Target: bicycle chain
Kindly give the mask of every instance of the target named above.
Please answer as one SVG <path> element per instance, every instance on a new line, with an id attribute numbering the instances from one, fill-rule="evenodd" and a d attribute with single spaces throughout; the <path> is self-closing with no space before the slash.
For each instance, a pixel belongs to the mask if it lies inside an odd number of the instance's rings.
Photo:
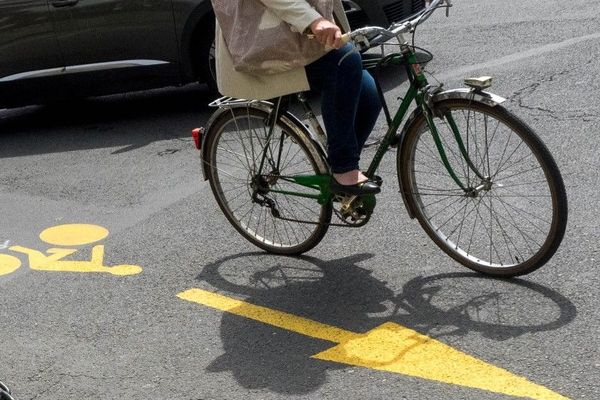
<path id="1" fill-rule="evenodd" d="M 351 217 L 350 215 L 344 216 L 343 212 L 334 207 L 333 209 L 334 213 L 343 223 L 331 223 L 333 222 L 324 223 L 302 220 L 291 218 L 283 217 L 276 207 L 275 201 L 263 195 L 264 200 L 255 199 L 261 206 L 270 208 L 272 216 L 277 219 L 285 221 L 315 225 L 324 225 L 340 227 L 345 227 L 356 228 L 364 226 L 370 219 L 372 213 L 361 215 L 363 218 L 354 222 L 350 222 L 345 218 Z M 351 202 L 356 201 L 356 196 L 349 201 Z M 356 209 L 354 207 L 352 212 L 356 213 Z M 339 202 L 343 204 L 343 201 Z"/>
<path id="2" fill-rule="evenodd" d="M 334 223 L 330 222 L 326 223 L 320 223 L 318 222 L 301 220 L 279 216 L 280 217 L 275 217 L 275 218 L 286 221 L 300 223 L 315 225 L 325 225 L 338 227 L 342 227 L 357 228 L 363 225 L 354 225 L 346 223 Z"/>

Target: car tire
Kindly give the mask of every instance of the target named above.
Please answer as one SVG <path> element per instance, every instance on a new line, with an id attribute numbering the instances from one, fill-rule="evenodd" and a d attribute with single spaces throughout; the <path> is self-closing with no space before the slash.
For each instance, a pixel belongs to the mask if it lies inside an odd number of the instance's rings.
<path id="1" fill-rule="evenodd" d="M 194 33 L 190 48 L 193 68 L 198 81 L 203 84 L 206 84 L 211 94 L 218 93 L 216 81 L 215 64 L 215 47 L 214 43 L 215 25 L 214 18 L 204 18 Z"/>
<path id="2" fill-rule="evenodd" d="M 205 77 L 205 82 L 209 89 L 211 93 L 217 94 L 219 93 L 216 78 L 216 67 L 215 48 L 215 44 L 214 39 L 208 51 L 207 60 L 207 65 L 208 71 Z"/>

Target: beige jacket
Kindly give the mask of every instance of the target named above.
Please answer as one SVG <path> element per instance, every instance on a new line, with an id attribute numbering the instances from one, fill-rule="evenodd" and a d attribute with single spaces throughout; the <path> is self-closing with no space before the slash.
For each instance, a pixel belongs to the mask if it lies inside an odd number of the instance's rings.
<path id="1" fill-rule="evenodd" d="M 225 96 L 247 99 L 269 99 L 292 93 L 304 91 L 310 89 L 304 67 L 278 74 L 266 75 L 261 76 L 237 71 L 234 69 L 232 59 L 224 40 L 220 28 L 217 23 L 215 40 L 216 48 L 216 63 L 217 83 L 220 93 Z M 259 0 L 277 16 L 286 22 L 298 32 L 304 32 L 313 21 L 321 17 L 305 0 Z M 334 14 L 343 31 L 349 31 L 349 24 L 344 12 L 341 0 L 332 0 L 334 4 Z"/>

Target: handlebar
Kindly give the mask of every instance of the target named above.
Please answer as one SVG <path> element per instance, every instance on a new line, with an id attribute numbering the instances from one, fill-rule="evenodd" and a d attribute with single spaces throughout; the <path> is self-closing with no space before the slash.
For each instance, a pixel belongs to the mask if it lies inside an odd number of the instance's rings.
<path id="1" fill-rule="evenodd" d="M 367 26 L 342 35 L 342 42 L 347 43 L 352 41 L 360 50 L 365 50 L 382 44 L 391 39 L 395 38 L 404 33 L 409 32 L 421 23 L 428 19 L 437 8 L 446 7 L 448 16 L 448 10 L 452 5 L 451 0 L 428 0 L 427 7 L 404 20 L 394 23 L 387 29 L 375 26 Z M 446 3 L 446 5 L 441 5 L 441 3 Z"/>

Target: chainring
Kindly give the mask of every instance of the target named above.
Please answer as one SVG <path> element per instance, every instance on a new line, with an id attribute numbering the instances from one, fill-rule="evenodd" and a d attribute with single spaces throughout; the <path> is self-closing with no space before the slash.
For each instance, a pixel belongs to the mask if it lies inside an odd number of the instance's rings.
<path id="1" fill-rule="evenodd" d="M 374 195 L 355 196 L 343 195 L 334 195 L 334 213 L 345 225 L 353 227 L 360 227 L 365 225 L 370 219 L 376 204 L 376 200 Z"/>

